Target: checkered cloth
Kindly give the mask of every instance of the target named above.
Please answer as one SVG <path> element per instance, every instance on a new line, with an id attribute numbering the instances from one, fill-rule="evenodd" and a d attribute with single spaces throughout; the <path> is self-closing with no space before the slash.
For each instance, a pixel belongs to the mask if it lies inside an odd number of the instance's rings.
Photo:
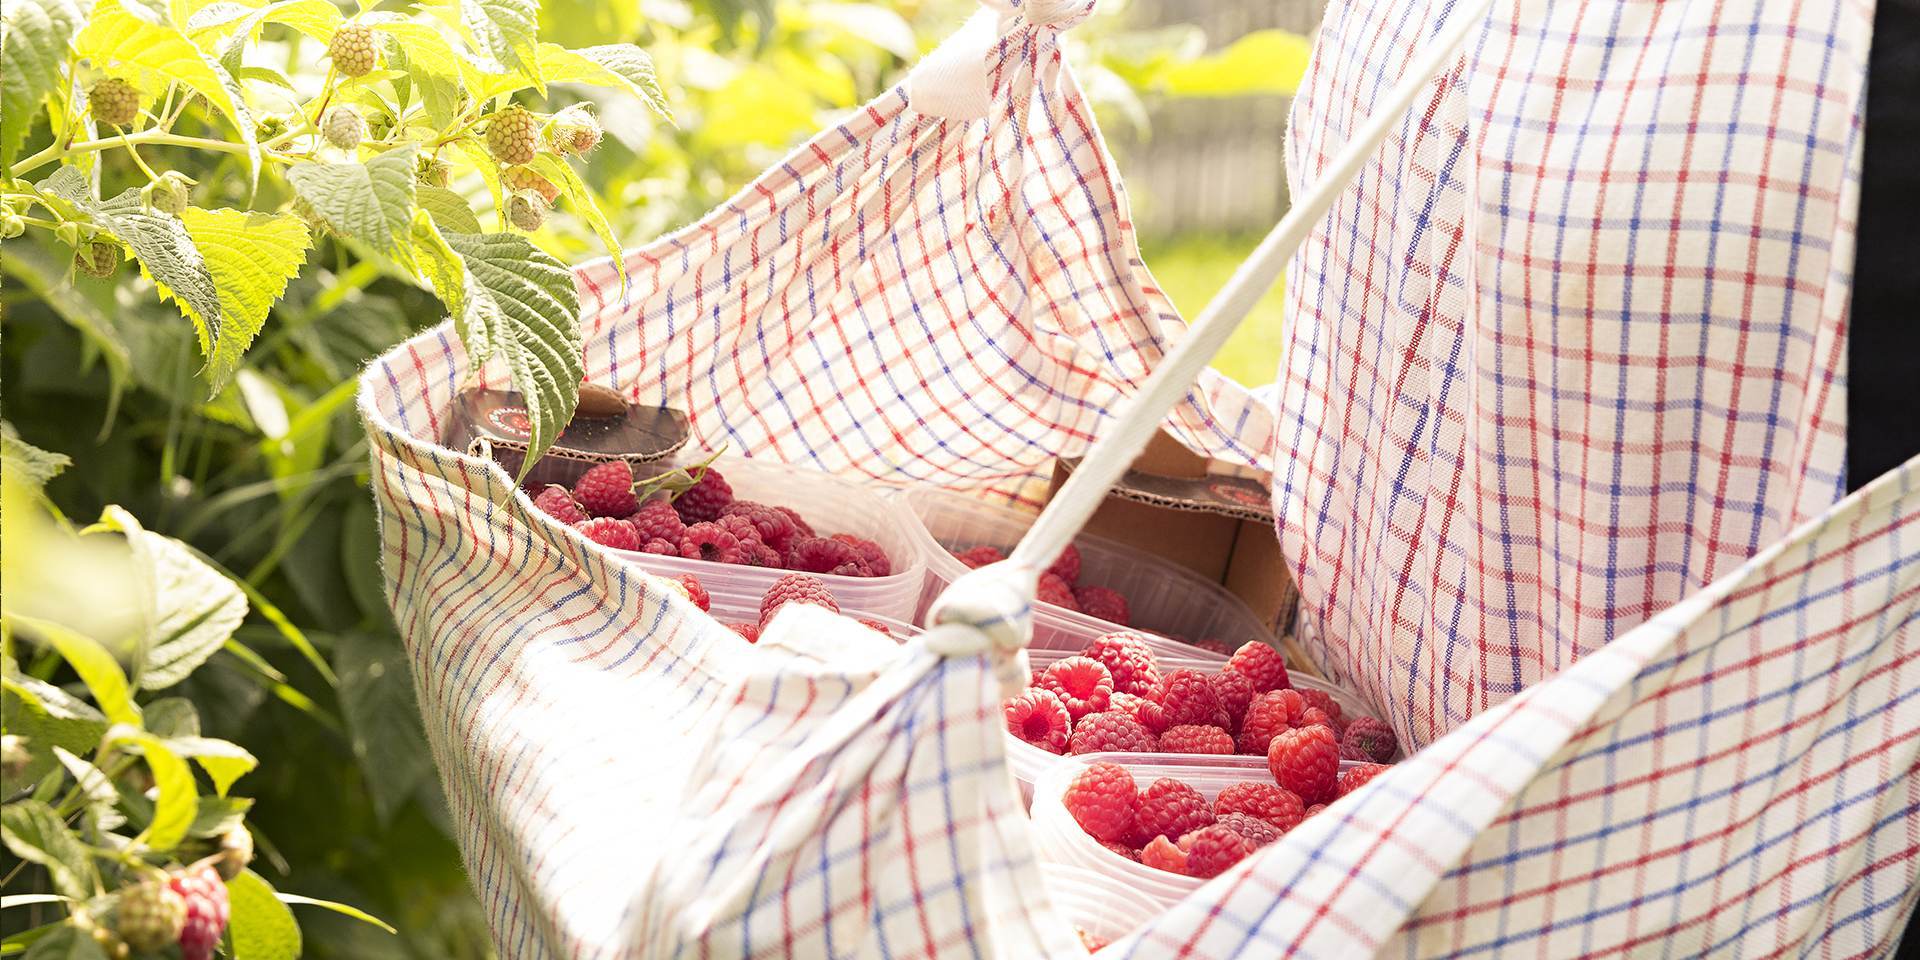
<path id="1" fill-rule="evenodd" d="M 1359 545 L 1420 532 L 1423 564 L 1485 554 L 1472 526 L 1376 513 L 1425 500 L 1425 475 L 1481 457 L 1462 479 L 1490 482 L 1501 453 L 1463 447 L 1466 421 L 1493 440 L 1519 413 L 1464 408 L 1443 389 L 1474 361 L 1473 403 L 1519 395 L 1489 347 L 1538 366 L 1516 376 L 1597 392 L 1607 375 L 1632 374 L 1619 404 L 1550 393 L 1527 427 L 1561 405 L 1624 419 L 1665 401 L 1622 356 L 1501 332 L 1497 302 L 1559 309 L 1571 292 L 1466 297 L 1468 279 L 1432 268 L 1423 251 L 1485 220 L 1445 165 L 1493 142 L 1460 87 L 1468 68 L 1447 82 L 1296 266 L 1301 345 L 1282 385 L 1280 490 L 1290 553 L 1311 588 L 1316 643 L 1427 748 L 1113 947 L 1128 956 L 1742 954 L 1884 952 L 1912 902 L 1919 708 L 1908 660 L 1920 571 L 1920 465 L 1911 465 L 1788 536 L 1793 518 L 1818 513 L 1840 481 L 1814 471 L 1821 434 L 1792 433 L 1809 401 L 1686 411 L 1729 435 L 1679 431 L 1663 442 L 1605 427 L 1634 456 L 1704 436 L 1703 477 L 1692 544 L 1644 610 L 1621 598 L 1646 572 L 1608 564 L 1616 589 L 1560 612 L 1534 591 L 1518 604 L 1539 647 L 1458 652 L 1429 617 L 1480 641 L 1497 608 L 1459 618 L 1463 598 L 1503 595 L 1522 565 L 1490 563 L 1441 592 L 1436 567 L 1389 567 Z M 1024 614 L 981 570 L 963 592 L 976 616 L 899 647 L 823 610 L 791 608 L 751 647 L 651 578 L 545 518 L 498 468 L 438 445 L 455 389 L 502 375 L 471 368 L 445 325 L 380 357 L 361 380 L 389 592 L 467 863 L 503 957 L 1026 957 L 1079 955 L 1078 941 L 1050 900 L 1007 767 L 997 705 L 1009 663 L 993 646 Z M 1057 454 L 1076 454 L 1183 327 L 1139 265 L 1118 183 L 1056 45 L 1087 0 L 1030 0 L 991 17 L 982 74 L 893 90 L 801 149 L 700 224 L 627 257 L 635 287 L 623 301 L 606 263 L 581 268 L 591 377 L 689 411 L 701 444 L 879 479 L 1017 488 Z M 1329 18 L 1304 114 L 1329 117 L 1328 139 L 1359 118 L 1374 80 L 1412 45 L 1436 11 L 1390 2 Z M 1798 281 L 1745 280 L 1733 340 L 1818 356 L 1847 217 L 1804 220 Z M 1276 439 L 1273 420 L 1231 384 L 1212 379 L 1195 390 L 1171 421 L 1195 447 L 1251 463 Z M 1854 106 L 1864 35 L 1773 19 L 1751 32 L 1775 57 L 1835 38 L 1824 95 Z M 1741 398 L 1796 392 L 1838 374 L 1757 363 L 1728 347 L 1698 370 L 1704 397 L 1749 377 Z M 1521 663 L 1528 648 L 1571 665 L 1529 689 L 1433 687 L 1429 662 Z M 1683 514 L 1629 521 L 1595 508 L 1605 444 L 1561 483 L 1595 483 L 1570 531 L 1638 550 Z M 1591 51 L 1542 9 L 1495 22 L 1468 63 L 1521 62 L 1488 49 Z M 1739 444 L 1768 408 L 1796 455 L 1766 457 Z M 1783 99 L 1812 89 L 1796 54 L 1791 82 L 1743 66 L 1749 87 Z M 1666 47 L 1734 29 L 1726 18 L 1662 23 Z M 1613 644 L 1555 649 L 1554 638 L 1589 620 L 1619 628 Z M 1580 413 L 1547 436 L 1568 447 L 1600 443 L 1604 426 Z M 1605 304 L 1631 275 L 1614 266 L 1578 282 Z M 1411 450 L 1392 490 L 1354 483 L 1392 465 L 1381 450 Z M 1308 515 L 1344 559 L 1331 565 L 1303 548 Z M 1436 182 L 1434 213 L 1407 217 L 1408 184 Z M 1485 248 L 1491 268 L 1549 246 L 1513 240 Z M 1387 596 L 1394 630 L 1346 629 Z M 1810 177 L 1800 163 L 1805 204 L 1845 207 Z M 1665 285 L 1700 290 L 1717 273 L 1676 268 Z M 1434 502 L 1503 505 L 1495 486 Z M 1370 567 L 1403 589 L 1343 580 Z M 1463 333 L 1471 301 L 1490 352 Z M 1324 152 L 1311 135 L 1294 145 L 1304 163 Z M 1728 248 L 1789 242 L 1765 230 Z M 1621 5 L 1637 18 L 1686 5 Z M 1566 99 L 1598 96 L 1592 84 L 1568 84 Z M 1452 447 L 1415 427 L 1423 413 Z M 1561 328 L 1607 329 L 1587 314 Z M 1506 136 L 1539 147 L 1540 130 Z"/>

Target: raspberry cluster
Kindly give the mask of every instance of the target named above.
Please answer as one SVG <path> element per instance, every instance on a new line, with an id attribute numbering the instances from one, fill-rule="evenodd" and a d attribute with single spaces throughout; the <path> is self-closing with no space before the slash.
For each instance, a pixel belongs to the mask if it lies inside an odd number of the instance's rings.
<path id="1" fill-rule="evenodd" d="M 562 523 L 576 528 L 593 541 L 616 549 L 721 563 L 863 578 L 889 576 L 893 571 L 892 560 L 878 543 L 847 533 L 820 536 L 794 509 L 735 498 L 731 487 L 720 472 L 708 467 L 694 485 L 673 498 L 640 498 L 649 481 L 636 478 L 628 461 L 617 460 L 595 465 L 583 473 L 570 490 L 552 483 L 534 493 L 535 506 Z"/>
<path id="2" fill-rule="evenodd" d="M 836 613 L 841 612 L 838 602 L 825 582 L 809 574 L 793 573 L 778 579 L 763 595 L 757 621 L 726 623 L 727 627 L 751 643 L 757 642 L 762 632 L 782 608 L 790 604 L 808 604 L 822 607 Z M 878 620 L 859 618 L 858 622 L 888 637 L 894 637 L 888 625 Z M 705 592 L 691 576 L 682 576 L 682 581 L 693 581 L 687 586 L 695 595 L 696 603 L 707 596 Z M 1010 711 L 1009 722 L 1014 722 Z M 702 609 L 709 609 L 703 602 Z"/>
<path id="3" fill-rule="evenodd" d="M 1077 547 L 1070 544 L 1040 577 L 1037 595 L 1041 602 L 1089 615 L 1120 626 L 1129 626 L 1131 614 L 1128 602 L 1119 592 L 1102 586 L 1079 583 L 1082 569 L 1081 557 Z M 976 568 L 1007 559 L 1001 548 L 989 545 L 979 545 L 951 552 L 957 559 L 969 568 Z"/>

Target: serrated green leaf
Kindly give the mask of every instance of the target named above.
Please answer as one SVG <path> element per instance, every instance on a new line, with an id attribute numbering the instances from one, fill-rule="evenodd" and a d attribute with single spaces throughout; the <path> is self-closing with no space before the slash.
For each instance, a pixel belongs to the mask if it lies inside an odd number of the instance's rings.
<path id="1" fill-rule="evenodd" d="M 466 199 L 449 189 L 427 185 L 416 187 L 416 203 L 420 209 L 431 215 L 435 224 L 442 229 L 454 232 L 477 233 L 482 231 L 479 221 Z"/>
<path id="2" fill-rule="evenodd" d="M 9 480 L 20 481 L 35 489 L 43 487 L 45 483 L 65 470 L 71 463 L 70 458 L 63 454 L 44 450 L 22 441 L 12 423 L 0 419 L 0 469 L 4 469 Z"/>
<path id="3" fill-rule="evenodd" d="M 426 208 L 414 211 L 411 232 L 414 269 L 424 277 L 448 309 L 450 315 L 461 316 L 466 309 L 466 291 L 468 280 L 464 263 L 446 242 Z"/>
<path id="4" fill-rule="evenodd" d="M 610 256 L 620 279 L 621 294 L 624 298 L 628 280 L 620 242 L 591 190 L 564 158 L 553 154 L 542 153 L 537 155 L 531 167 L 547 179 L 560 187 L 572 211 L 586 222 L 600 240 Z"/>
<path id="5" fill-rule="evenodd" d="M 258 761 L 252 754 L 236 744 L 220 739 L 192 736 L 165 738 L 166 745 L 177 754 L 191 758 L 200 764 L 214 784 L 218 794 L 224 796 L 235 780 L 258 767 Z"/>
<path id="6" fill-rule="evenodd" d="M 114 723 L 139 725 L 142 717 L 133 699 L 125 674 L 112 654 L 99 642 L 54 622 L 8 613 L 4 617 L 15 629 L 48 644 L 64 658 L 86 686 L 106 719 Z"/>
<path id="7" fill-rule="evenodd" d="M 515 71 L 525 74 L 539 92 L 545 96 L 545 81 L 542 76 L 537 50 L 539 0 L 458 0 L 462 19 L 482 52 L 498 64 L 501 69 L 490 71 L 497 73 Z"/>
<path id="8" fill-rule="evenodd" d="M 189 836 L 195 838 L 219 837 L 233 828 L 242 826 L 246 816 L 255 802 L 250 798 L 216 797 L 200 797 L 195 819 L 188 832 Z"/>
<path id="9" fill-rule="evenodd" d="M 295 91 L 292 82 L 285 74 L 271 68 L 255 66 L 242 66 L 233 72 L 237 80 L 267 83 L 291 92 Z"/>
<path id="10" fill-rule="evenodd" d="M 505 197 L 501 180 L 501 166 L 491 155 L 485 145 L 476 138 L 465 137 L 455 142 L 455 146 L 466 154 L 488 188 L 495 211 L 505 211 Z"/>
<path id="11" fill-rule="evenodd" d="M 135 517 L 116 505 L 104 509 L 100 526 L 123 533 L 133 551 L 135 565 L 150 593 L 149 631 L 143 665 L 137 676 L 142 689 L 160 689 L 181 681 L 223 645 L 246 616 L 247 600 L 238 586 L 200 559 L 192 550 L 173 538 L 145 531 Z"/>
<path id="12" fill-rule="evenodd" d="M 218 290 L 223 320 L 220 337 L 214 342 L 207 369 L 210 394 L 217 394 L 238 366 L 243 355 L 265 321 L 271 307 L 302 268 L 312 234 L 299 216 L 191 207 L 182 212 L 183 221 Z"/>
<path id="13" fill-rule="evenodd" d="M 405 18 L 397 14 L 373 13 L 360 20 L 390 38 L 393 49 L 404 57 L 404 65 L 427 113 L 429 122 L 438 129 L 450 125 L 459 107 L 463 89 L 481 90 L 481 75 L 472 62 L 449 42 L 447 28 Z"/>
<path id="14" fill-rule="evenodd" d="M 356 633 L 339 637 L 334 654 L 339 671 L 341 708 L 350 736 L 351 747 L 362 768 L 376 813 L 384 824 L 411 797 L 419 783 L 432 773 L 432 764 L 420 722 L 405 652 L 395 638 Z"/>
<path id="15" fill-rule="evenodd" d="M 133 749 L 143 756 L 152 775 L 157 792 L 150 821 L 145 827 L 141 836 L 147 844 L 159 852 L 169 851 L 184 839 L 197 816 L 198 794 L 192 772 L 186 761 L 157 736 L 128 726 L 117 726 L 108 733 L 108 741 L 116 746 Z"/>
<path id="16" fill-rule="evenodd" d="M 209 32 L 244 19 L 258 12 L 254 6 L 228 0 L 221 0 L 194 11 L 185 21 L 184 29 L 191 35 Z"/>
<path id="17" fill-rule="evenodd" d="M 5 29 L 0 39 L 0 160 L 10 163 L 39 113 L 43 100 L 60 88 L 61 72 L 67 60 L 69 43 L 89 17 L 92 0 L 13 0 L 0 6 L 0 25 Z"/>
<path id="18" fill-rule="evenodd" d="M 36 938 L 21 960 L 107 960 L 106 954 L 93 937 L 69 923 L 42 929 L 46 930 L 44 935 Z"/>
<path id="19" fill-rule="evenodd" d="M 285 174 L 296 194 L 336 233 L 366 242 L 380 252 L 392 255 L 399 253 L 406 241 L 415 189 L 415 153 L 411 146 L 378 155 L 364 163 L 312 163 L 297 165 Z"/>
<path id="20" fill-rule="evenodd" d="M 537 48 L 541 70 L 547 82 L 573 82 L 628 89 L 664 120 L 673 121 L 671 108 L 659 83 L 654 64 L 649 54 L 634 44 L 612 44 L 569 50 L 555 44 L 543 43 Z"/>
<path id="21" fill-rule="evenodd" d="M 270 884 L 249 869 L 227 883 L 231 912 L 229 929 L 233 947 L 233 960 L 295 960 L 302 952 L 301 932 L 289 909 L 279 898 Z"/>
<path id="22" fill-rule="evenodd" d="M 0 681 L 0 710 L 4 711 L 7 732 L 26 738 L 31 748 L 29 766 L 20 776 L 20 782 L 36 781 L 57 763 L 50 749 L 57 748 L 80 754 L 90 754 L 99 744 L 109 725 L 104 716 L 90 705 L 54 685 L 18 674 L 10 674 Z"/>
<path id="23" fill-rule="evenodd" d="M 151 12 L 133 0 L 99 0 L 91 19 L 74 42 L 79 54 L 91 58 L 96 68 L 137 67 L 184 85 L 201 95 L 232 123 L 245 142 L 252 143 L 251 123 L 242 123 L 244 112 L 242 104 L 236 101 L 219 66 L 172 25 L 142 17 Z"/>
<path id="24" fill-rule="evenodd" d="M 86 848 L 51 807 L 37 800 L 27 799 L 10 803 L 0 810 L 0 839 L 16 857 L 46 867 L 55 889 L 63 895 L 76 900 L 86 900 L 98 893 L 99 875 Z"/>
<path id="25" fill-rule="evenodd" d="M 191 701 L 183 697 L 165 697 L 147 703 L 143 708 L 146 729 L 162 738 L 197 737 L 200 733 L 200 720 L 197 710 Z"/>
<path id="26" fill-rule="evenodd" d="M 515 389 L 521 392 L 531 423 L 529 451 L 521 470 L 523 475 L 545 452 L 572 417 L 583 375 L 577 290 L 570 270 L 522 236 L 507 233 L 481 234 L 445 233 L 446 244 L 460 256 L 468 274 L 463 311 L 455 318 L 475 364 L 496 356 L 505 362 Z"/>

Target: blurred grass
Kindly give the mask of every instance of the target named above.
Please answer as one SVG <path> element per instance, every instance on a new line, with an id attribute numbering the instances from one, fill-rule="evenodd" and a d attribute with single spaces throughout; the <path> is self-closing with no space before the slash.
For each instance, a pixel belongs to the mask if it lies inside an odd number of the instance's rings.
<path id="1" fill-rule="evenodd" d="M 1143 259 L 1157 282 L 1185 318 L 1191 321 L 1221 287 L 1261 239 L 1258 234 L 1190 234 L 1142 240 Z M 1211 365 L 1250 388 L 1274 381 L 1282 346 L 1283 283 L 1275 283 Z"/>

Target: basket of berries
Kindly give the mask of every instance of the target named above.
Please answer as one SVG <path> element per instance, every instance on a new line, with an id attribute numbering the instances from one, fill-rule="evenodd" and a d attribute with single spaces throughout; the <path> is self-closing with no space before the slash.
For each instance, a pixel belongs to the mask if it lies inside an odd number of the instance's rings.
<path id="1" fill-rule="evenodd" d="M 792 573 L 782 577 L 757 599 L 724 595 L 714 596 L 697 577 L 689 573 L 667 580 L 692 603 L 750 643 L 757 643 L 762 630 L 782 608 L 790 604 L 808 604 L 822 607 L 834 613 L 845 613 L 861 624 L 892 640 L 903 641 L 919 634 L 919 629 L 897 619 L 842 610 L 830 588 L 819 578 L 808 574 Z"/>

